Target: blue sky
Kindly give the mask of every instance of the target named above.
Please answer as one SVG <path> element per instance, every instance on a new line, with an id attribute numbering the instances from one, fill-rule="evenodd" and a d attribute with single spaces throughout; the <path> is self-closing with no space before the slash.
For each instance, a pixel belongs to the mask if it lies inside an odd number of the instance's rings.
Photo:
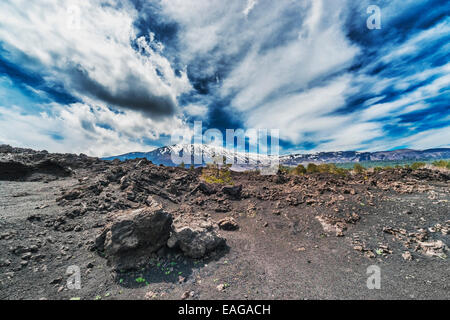
<path id="1" fill-rule="evenodd" d="M 134 151 L 147 151 L 169 143 L 173 132 L 192 133 L 193 122 L 201 120 L 205 129 L 280 129 L 282 153 L 348 150 L 369 151 L 408 148 L 424 149 L 450 146 L 450 20 L 446 1 L 431 0 L 357 1 L 335 0 L 143 0 L 41 1 L 2 0 L 0 7 L 0 143 L 59 152 L 85 153 L 97 156 L 109 156 Z M 371 4 L 381 8 L 381 29 L 368 30 L 366 22 L 370 15 L 366 10 Z"/>

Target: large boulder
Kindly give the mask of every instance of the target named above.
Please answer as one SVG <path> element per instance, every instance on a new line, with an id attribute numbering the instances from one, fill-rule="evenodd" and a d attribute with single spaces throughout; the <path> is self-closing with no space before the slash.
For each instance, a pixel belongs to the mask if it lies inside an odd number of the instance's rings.
<path id="1" fill-rule="evenodd" d="M 224 186 L 221 191 L 225 194 L 234 199 L 239 200 L 241 197 L 242 189 L 242 185 L 237 185 L 239 186 Z"/>
<path id="2" fill-rule="evenodd" d="M 200 190 L 203 194 L 208 195 L 212 195 L 217 193 L 217 189 L 213 184 L 209 184 L 202 182 L 195 188 L 195 190 L 193 191 Z"/>
<path id="3" fill-rule="evenodd" d="M 226 241 L 217 234 L 212 224 L 203 222 L 199 223 L 193 223 L 188 226 L 177 228 L 175 227 L 171 237 L 166 244 L 171 248 L 179 247 L 187 257 L 197 259 L 202 258 L 219 247 L 224 245 Z"/>
<path id="4" fill-rule="evenodd" d="M 102 233 L 98 236 L 95 243 L 97 250 L 104 252 L 111 265 L 119 269 L 126 269 L 135 267 L 139 264 L 136 259 L 144 259 L 153 253 L 165 246 L 169 238 L 172 227 L 172 216 L 168 213 L 164 211 L 161 205 L 155 203 L 151 206 L 143 209 L 121 212 L 115 215 L 112 223 L 106 226 Z"/>

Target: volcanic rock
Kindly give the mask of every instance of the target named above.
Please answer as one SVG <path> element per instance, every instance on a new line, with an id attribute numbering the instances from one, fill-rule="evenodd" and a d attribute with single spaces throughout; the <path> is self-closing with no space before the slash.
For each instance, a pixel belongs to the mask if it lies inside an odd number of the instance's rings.
<path id="1" fill-rule="evenodd" d="M 135 260 L 140 257 L 144 257 L 161 249 L 167 242 L 170 236 L 172 221 L 172 216 L 163 210 L 161 205 L 156 203 L 150 207 L 132 211 L 125 211 L 114 216 L 114 222 L 110 223 L 97 238 L 95 242 L 97 250 L 104 251 L 111 265 L 125 267 L 133 267 L 136 265 Z"/>
<path id="2" fill-rule="evenodd" d="M 237 223 L 234 218 L 228 217 L 223 219 L 218 222 L 218 225 L 220 229 L 228 231 L 234 231 L 239 229 L 239 227 Z"/>
<path id="3" fill-rule="evenodd" d="M 224 186 L 221 191 L 225 194 L 237 200 L 241 198 L 242 186 L 243 185 L 240 185 L 236 186 Z"/>
<path id="4" fill-rule="evenodd" d="M 198 259 L 203 257 L 226 243 L 225 239 L 221 238 L 215 231 L 213 226 L 202 223 L 194 223 L 186 227 L 176 228 L 168 242 L 168 247 L 179 247 L 185 255 L 191 258 Z"/>

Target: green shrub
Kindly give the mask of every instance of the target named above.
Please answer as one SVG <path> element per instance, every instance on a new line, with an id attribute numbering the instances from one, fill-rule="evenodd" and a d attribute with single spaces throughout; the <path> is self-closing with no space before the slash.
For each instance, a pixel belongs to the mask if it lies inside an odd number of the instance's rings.
<path id="1" fill-rule="evenodd" d="M 308 174 L 317 173 L 325 173 L 337 175 L 346 175 L 348 172 L 348 170 L 342 168 L 338 168 L 335 164 L 322 164 L 318 165 L 311 163 L 307 166 L 306 171 Z"/>
<path id="2" fill-rule="evenodd" d="M 318 171 L 321 173 L 332 173 L 333 171 L 333 165 L 335 168 L 335 165 L 329 164 L 321 164 L 317 166 Z"/>
<path id="3" fill-rule="evenodd" d="M 309 165 L 308 163 L 307 169 L 307 173 L 311 174 L 312 173 L 318 173 L 319 171 L 319 169 L 317 165 L 312 163 L 310 163 Z"/>
<path id="4" fill-rule="evenodd" d="M 335 167 L 337 168 L 331 173 L 338 175 L 344 176 L 348 174 L 349 171 L 343 168 L 339 168 Z"/>
<path id="5" fill-rule="evenodd" d="M 280 173 L 284 173 L 289 174 L 291 171 L 292 170 L 288 167 L 280 165 L 279 167 L 279 171 Z"/>
<path id="6" fill-rule="evenodd" d="M 450 161 L 440 160 L 438 161 L 433 162 L 433 165 L 437 167 L 444 168 L 450 168 Z"/>
<path id="7" fill-rule="evenodd" d="M 296 175 L 303 175 L 307 173 L 307 172 L 306 168 L 302 165 L 301 164 L 299 165 L 295 168 L 291 170 L 291 174 Z"/>
<path id="8" fill-rule="evenodd" d="M 206 182 L 210 184 L 227 184 L 231 185 L 234 184 L 231 173 L 230 169 L 228 167 L 221 169 L 214 165 L 208 165 L 208 167 L 203 169 L 201 178 Z"/>
<path id="9" fill-rule="evenodd" d="M 361 164 L 357 163 L 354 164 L 354 169 L 355 173 L 360 174 L 364 173 L 366 170 Z"/>
<path id="10" fill-rule="evenodd" d="M 413 170 L 417 170 L 426 166 L 426 163 L 422 162 L 415 162 L 411 165 L 411 169 Z"/>

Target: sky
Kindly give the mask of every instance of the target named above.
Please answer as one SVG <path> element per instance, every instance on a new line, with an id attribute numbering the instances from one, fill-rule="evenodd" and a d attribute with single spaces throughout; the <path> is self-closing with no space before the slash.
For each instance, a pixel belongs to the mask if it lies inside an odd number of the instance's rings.
<path id="1" fill-rule="evenodd" d="M 281 152 L 358 151 L 378 151 L 405 148 L 424 149 L 450 146 L 450 19 L 447 1 L 443 0 L 226 0 L 38 0 L 1 0 L 0 8 L 0 143 L 54 152 L 83 153 L 94 156 L 109 156 L 138 151 L 148 151 L 170 144 L 173 132 L 191 135 L 194 121 L 203 121 L 203 129 L 279 129 Z M 372 5 L 380 7 L 380 28 L 367 28 L 374 12 L 367 9 Z"/>

